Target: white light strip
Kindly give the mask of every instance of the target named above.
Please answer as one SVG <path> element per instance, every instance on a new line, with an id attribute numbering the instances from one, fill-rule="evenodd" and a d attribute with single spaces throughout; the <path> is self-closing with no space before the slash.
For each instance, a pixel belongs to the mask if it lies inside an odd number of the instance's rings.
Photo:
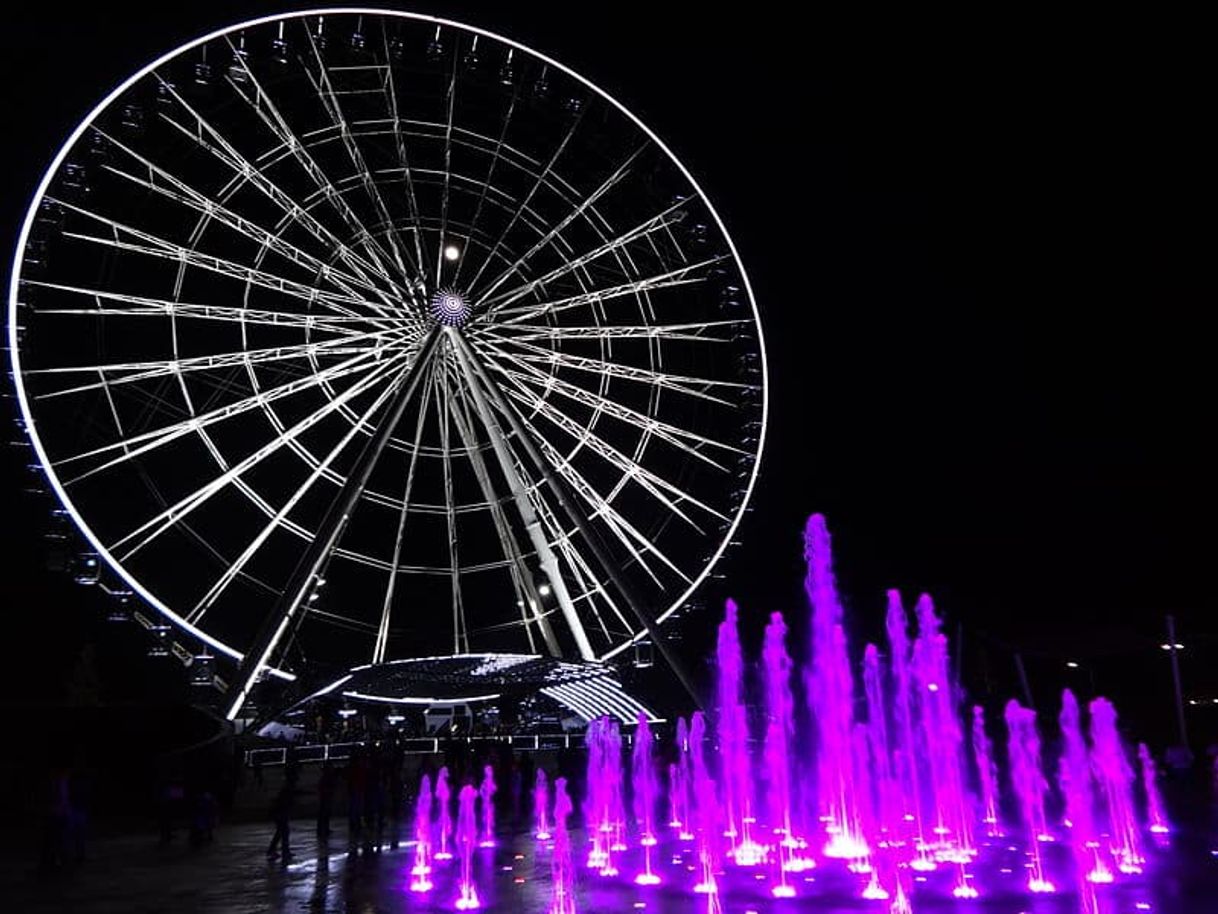
<path id="1" fill-rule="evenodd" d="M 396 697 L 372 695 L 355 691 L 345 691 L 341 693 L 346 697 L 375 702 L 416 705 L 439 704 L 453 706 L 467 703 L 494 700 L 500 698 L 500 693 L 471 696 L 465 696 L 456 698 Z"/>

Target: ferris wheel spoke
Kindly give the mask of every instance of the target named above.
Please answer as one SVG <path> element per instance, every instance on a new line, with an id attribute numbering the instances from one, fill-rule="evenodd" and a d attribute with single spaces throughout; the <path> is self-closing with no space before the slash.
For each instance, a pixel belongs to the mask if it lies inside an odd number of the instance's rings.
<path id="1" fill-rule="evenodd" d="M 592 430 L 567 416 L 530 390 L 517 378 L 513 378 L 516 387 L 509 392 L 570 436 L 619 470 L 623 474 L 622 481 L 633 480 L 666 508 L 678 516 L 700 534 L 705 532 L 700 525 L 680 508 L 680 502 L 687 502 L 720 519 L 727 519 L 721 512 L 679 489 L 605 441 Z M 671 493 L 671 498 L 663 492 Z"/>
<path id="2" fill-rule="evenodd" d="M 560 352 L 523 341 L 496 336 L 501 342 L 509 343 L 526 352 L 516 354 L 518 358 L 532 364 L 582 371 L 600 376 L 620 378 L 702 399 L 734 408 L 739 403 L 709 393 L 708 389 L 722 387 L 737 390 L 757 389 L 755 385 L 739 382 L 724 381 L 711 378 L 675 374 L 599 359 Z"/>
<path id="3" fill-rule="evenodd" d="M 242 572 L 244 568 L 279 527 L 290 512 L 321 477 L 325 468 L 330 465 L 357 435 L 360 430 L 390 398 L 405 379 L 405 371 L 399 373 L 396 383 L 385 386 L 364 413 L 359 423 L 354 424 L 306 479 L 284 503 L 271 519 L 249 543 L 238 557 L 228 564 L 218 579 L 195 605 L 186 618 L 195 625 L 215 603 L 227 588 Z"/>
<path id="4" fill-rule="evenodd" d="M 92 298 L 96 303 L 94 307 L 86 308 L 47 307 L 38 309 L 41 314 L 92 316 L 99 317 L 167 317 L 244 324 L 295 328 L 307 331 L 339 334 L 343 340 L 361 335 L 368 322 L 361 318 L 320 317 L 312 314 L 181 302 L 171 299 L 152 298 L 64 284 L 23 279 L 23 284 Z M 102 300 L 116 302 L 114 306 L 101 305 Z M 380 333 L 391 333 L 381 329 Z"/>
<path id="5" fill-rule="evenodd" d="M 393 291 L 392 295 L 382 291 L 376 292 L 387 312 L 401 312 L 398 291 L 381 269 L 353 250 L 274 182 L 263 170 L 248 160 L 200 113 L 184 100 L 171 83 L 157 76 L 159 87 L 195 121 L 195 130 L 162 112 L 161 119 L 193 144 L 231 170 L 234 174 L 221 198 L 247 183 L 257 189 L 284 214 L 280 224 L 296 223 L 345 263 L 370 289 L 379 290 L 378 278 L 382 286 L 388 284 Z"/>
<path id="6" fill-rule="evenodd" d="M 193 267 L 281 293 L 310 304 L 346 306 L 361 305 L 365 299 L 321 291 L 314 286 L 214 255 L 204 253 L 120 223 L 110 218 L 70 204 L 61 204 L 66 207 L 95 220 L 110 230 L 111 237 L 91 235 L 73 231 L 64 231 L 63 236 L 97 244 L 118 250 L 173 262 L 180 267 L 174 295 L 179 294 L 182 281 L 182 269 Z M 343 315 L 349 319 L 384 325 L 386 317 L 378 315 L 352 317 Z M 122 235 L 136 240 L 123 240 Z"/>
<path id="7" fill-rule="evenodd" d="M 430 402 L 434 390 L 437 360 L 433 358 L 423 381 L 423 388 L 420 398 L 413 441 L 396 532 L 392 560 L 383 600 L 381 616 L 373 652 L 372 663 L 380 663 L 384 661 L 387 647 L 391 614 L 401 562 L 402 547 L 416 471 L 417 459 L 419 455 Z"/>
<path id="8" fill-rule="evenodd" d="M 400 273 L 396 279 L 388 263 L 393 260 L 355 213 L 343 195 L 334 185 L 283 116 L 269 94 L 244 60 L 238 57 L 248 89 L 227 74 L 225 80 L 237 96 L 241 98 L 290 153 L 331 206 L 352 236 L 356 244 L 364 250 L 380 277 L 401 293 L 405 291 L 408 298 L 414 300 L 409 276 Z"/>
<path id="9" fill-rule="evenodd" d="M 104 167 L 109 173 L 133 183 L 156 195 L 202 215 L 191 237 L 191 244 L 196 244 L 210 219 L 260 244 L 264 250 L 270 250 L 303 269 L 308 269 L 337 288 L 347 301 L 365 306 L 371 313 L 365 315 L 329 296 L 316 299 L 339 315 L 369 319 L 385 319 L 386 313 L 382 306 L 368 300 L 367 294 L 379 295 L 379 291 L 353 276 L 349 275 L 230 210 L 221 203 L 199 193 L 128 149 L 129 154 L 138 158 L 164 182 L 172 184 L 173 189 L 110 165 Z"/>
<path id="10" fill-rule="evenodd" d="M 586 603 L 594 620 L 602 635 L 607 641 L 612 640 L 608 628 L 595 600 L 595 595 L 600 594 L 606 604 L 624 624 L 625 620 L 616 604 L 604 588 L 598 581 L 587 562 L 575 546 L 574 535 L 561 531 L 554 515 L 544 501 L 538 498 L 537 503 L 539 512 L 546 520 L 552 530 L 559 530 L 559 534 L 551 536 L 570 570 L 572 579 L 583 591 L 572 600 L 577 603 L 582 601 Z"/>
<path id="11" fill-rule="evenodd" d="M 306 68 L 306 73 L 334 126 L 338 129 L 343 146 L 361 178 L 363 185 L 377 216 L 385 227 L 393 259 L 407 288 L 413 288 L 410 278 L 420 276 L 423 268 L 421 262 L 408 265 L 409 255 L 402 247 L 393 226 L 394 221 L 378 186 L 351 130 L 334 87 L 331 73 L 325 65 L 315 40 L 310 31 L 309 40 L 317 70 L 316 76 Z"/>
<path id="12" fill-rule="evenodd" d="M 582 216 L 627 175 L 635 162 L 647 147 L 643 145 L 630 154 L 603 182 L 581 200 L 575 208 L 555 224 L 530 247 L 489 283 L 485 290 L 478 293 L 479 300 L 487 300 L 534 255 L 552 243 L 565 229 Z M 474 282 L 479 278 L 475 275 Z"/>
<path id="13" fill-rule="evenodd" d="M 553 391 L 578 404 L 630 424 L 649 434 L 726 473 L 727 468 L 700 450 L 697 445 L 711 446 L 740 455 L 748 455 L 747 451 L 661 420 L 626 406 L 601 394 L 579 386 L 542 370 L 499 347 L 489 346 L 498 357 L 491 360 L 492 365 L 499 371 L 519 381 Z"/>
<path id="14" fill-rule="evenodd" d="M 97 373 L 103 379 L 93 383 L 65 388 L 37 395 L 37 399 L 46 399 L 95 390 L 103 387 L 138 383 L 162 377 L 182 377 L 193 373 L 219 371 L 242 366 L 252 366 L 299 359 L 312 359 L 319 355 L 352 355 L 375 349 L 372 341 L 384 339 L 388 331 L 377 331 L 350 337 L 337 337 L 320 342 L 312 342 L 295 345 L 246 350 L 186 358 L 28 370 L 29 375 Z M 109 377 L 114 374 L 122 374 L 118 377 Z"/>
<path id="15" fill-rule="evenodd" d="M 682 197 L 660 212 L 632 228 L 602 243 L 583 254 L 566 259 L 563 264 L 532 280 L 491 297 L 478 297 L 474 303 L 475 310 L 492 315 L 548 284 L 582 268 L 608 254 L 615 254 L 633 243 L 646 238 L 657 232 L 665 231 L 680 220 L 673 214 L 687 203 L 689 198 Z"/>
<path id="16" fill-rule="evenodd" d="M 469 221 L 467 231 L 468 237 L 472 240 L 478 232 L 477 230 L 489 192 L 493 185 L 496 169 L 501 159 L 507 135 L 520 95 L 520 88 L 517 84 L 513 89 L 512 96 L 506 111 L 501 129 L 497 138 L 485 178 L 480 183 L 479 196 L 473 215 Z M 464 258 L 458 260 L 452 283 L 454 287 L 460 288 L 460 280 L 466 261 Z M 508 65 L 510 66 L 511 54 L 509 50 Z"/>
<path id="17" fill-rule="evenodd" d="M 340 396 L 286 429 L 220 474 L 111 544 L 108 548 L 113 551 L 124 548 L 128 551 L 121 557 L 126 559 L 200 507 L 227 486 L 239 480 L 249 471 L 285 446 L 290 445 L 305 432 L 339 409 L 342 405 L 378 384 L 394 370 L 401 357 L 397 357 L 381 366 L 377 371 L 353 385 Z M 316 461 L 313 465 L 315 473 L 323 474 L 326 467 Z M 351 426 L 357 431 L 363 426 L 360 421 Z"/>
<path id="18" fill-rule="evenodd" d="M 441 284 L 445 249 L 447 237 L 452 171 L 452 145 L 455 111 L 455 104 L 459 55 L 459 48 L 454 45 L 454 50 L 451 74 L 446 95 L 446 119 L 444 135 L 444 154 L 443 179 L 439 231 L 436 248 L 435 285 L 438 289 Z M 476 48 L 477 37 L 475 35 L 473 48 Z"/>
<path id="19" fill-rule="evenodd" d="M 474 289 L 485 270 L 495 259 L 510 233 L 520 219 L 525 213 L 535 195 L 546 183 L 557 161 L 565 150 L 581 124 L 585 109 L 581 109 L 579 113 L 573 118 L 570 126 L 542 169 L 537 174 L 536 179 L 500 233 L 496 242 L 488 251 L 479 268 L 468 284 L 469 289 Z M 486 295 L 476 297 L 471 306 L 474 312 L 479 311 L 486 303 Z"/>
<path id="20" fill-rule="evenodd" d="M 540 448 L 545 458 L 590 509 L 589 519 L 600 518 L 617 540 L 658 587 L 663 588 L 663 583 L 646 559 L 645 554 L 651 554 L 683 580 L 693 583 L 677 564 L 612 506 L 611 500 L 602 495 L 553 445 L 543 438 L 538 438 Z"/>
<path id="21" fill-rule="evenodd" d="M 713 335 L 710 331 L 742 326 L 751 322 L 743 319 L 667 324 L 567 326 L 551 326 L 527 324 L 516 324 L 509 327 L 497 327 L 492 331 L 482 330 L 483 334 L 494 335 L 507 341 L 524 340 L 599 340 L 638 339 L 677 340 L 719 343 L 728 342 L 727 338 Z M 502 333 L 502 329 L 510 331 L 510 335 Z"/>
<path id="22" fill-rule="evenodd" d="M 397 97 L 395 68 L 389 67 L 383 87 L 393 127 L 394 143 L 399 165 L 403 172 L 409 217 L 412 228 L 410 233 L 415 251 L 415 262 L 420 266 L 420 276 L 425 260 L 420 236 L 422 223 L 411 165 L 405 138 L 402 128 Z M 392 59 L 387 31 L 383 29 L 382 35 L 386 60 Z"/>
<path id="23" fill-rule="evenodd" d="M 54 465 L 61 466 L 119 451 L 121 455 L 65 481 L 70 485 L 136 457 L 154 450 L 191 433 L 196 429 L 227 420 L 286 397 L 305 391 L 331 380 L 357 373 L 376 369 L 379 363 L 367 361 L 382 350 L 361 353 L 309 376 L 294 379 L 209 411 L 157 429 L 142 433 L 58 460 Z"/>
<path id="24" fill-rule="evenodd" d="M 572 309 L 591 307 L 620 297 L 639 296 L 663 289 L 699 284 L 705 281 L 704 277 L 690 277 L 690 273 L 722 261 L 724 257 L 716 257 L 648 277 L 559 299 L 516 307 L 506 307 L 497 310 L 494 326 L 501 327 L 526 324 L 534 318 Z"/>

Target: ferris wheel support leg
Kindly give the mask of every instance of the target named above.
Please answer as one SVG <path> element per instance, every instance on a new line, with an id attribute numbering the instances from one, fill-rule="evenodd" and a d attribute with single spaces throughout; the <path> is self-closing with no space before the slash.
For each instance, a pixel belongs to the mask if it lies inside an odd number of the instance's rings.
<path id="1" fill-rule="evenodd" d="M 582 659 L 595 660 L 595 653 L 576 611 L 560 569 L 558 561 L 547 540 L 536 512 L 528 497 L 526 487 L 509 453 L 501 428 L 491 411 L 478 381 L 477 364 L 459 332 L 451 328 L 446 328 L 462 371 L 466 373 L 469 390 L 480 418 L 485 426 L 499 465 L 507 481 L 531 542 L 538 556 L 541 567 L 549 581 Z M 552 634 L 546 640 L 549 648 Z M 556 641 L 551 648 L 558 649 Z"/>
<path id="2" fill-rule="evenodd" d="M 623 595 L 627 604 L 678 680 L 698 707 L 702 706 L 702 698 L 684 664 L 667 643 L 659 638 L 656 622 L 630 582 L 622 574 L 598 535 L 571 500 L 561 479 L 557 477 L 536 446 L 519 415 L 487 372 L 477 355 L 459 333 L 453 333 L 457 351 L 492 399 L 499 410 L 507 419 L 528 457 L 553 493 L 557 502 L 570 521 L 584 537 L 597 561 L 614 585 Z"/>
<path id="3" fill-rule="evenodd" d="M 226 714 L 226 720 L 234 720 L 247 700 L 250 692 L 273 652 L 285 636 L 295 631 L 303 617 L 308 596 L 315 588 L 322 570 L 341 537 L 377 462 L 425 373 L 425 369 L 437 347 L 439 332 L 434 329 L 425 339 L 386 412 L 385 418 L 360 453 L 343 486 L 330 506 L 309 545 L 253 643 L 244 655 L 234 682 L 235 692 Z"/>
<path id="4" fill-rule="evenodd" d="M 472 419 L 467 410 L 455 410 L 453 414 L 459 434 L 467 450 L 477 480 L 487 501 L 502 547 L 512 563 L 511 572 L 521 606 L 523 619 L 537 626 L 549 655 L 557 658 L 563 655 L 548 619 L 541 609 L 541 600 L 523 558 L 521 549 L 507 522 L 504 512 L 500 509 L 488 469 L 478 449 Z M 530 648 L 534 650 L 534 639 L 526 623 L 526 632 L 529 636 Z M 462 394 L 463 405 L 468 406 L 468 399 Z"/>

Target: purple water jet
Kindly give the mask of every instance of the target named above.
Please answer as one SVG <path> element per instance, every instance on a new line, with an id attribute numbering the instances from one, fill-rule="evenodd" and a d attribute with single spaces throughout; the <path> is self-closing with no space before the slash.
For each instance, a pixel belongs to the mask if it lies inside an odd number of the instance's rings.
<path id="1" fill-rule="evenodd" d="M 993 744 L 987 734 L 984 708 L 975 705 L 973 712 L 972 742 L 974 759 L 978 774 L 978 781 L 981 804 L 982 822 L 986 827 L 986 834 L 991 837 L 1001 836 L 998 814 L 998 770 L 994 755 Z"/>
<path id="2" fill-rule="evenodd" d="M 809 518 L 805 531 L 805 557 L 807 561 L 805 588 L 812 612 L 811 670 L 805 674 L 810 715 L 815 725 L 819 742 L 817 765 L 821 813 L 826 819 L 830 838 L 824 849 L 825 856 L 862 860 L 869 856 L 870 850 L 860 828 L 854 773 L 855 763 L 852 743 L 854 698 L 852 678 L 843 623 L 843 611 L 834 581 L 829 534 L 823 516 L 815 514 Z"/>
<path id="3" fill-rule="evenodd" d="M 468 784 L 461 788 L 458 799 L 458 818 L 455 839 L 460 861 L 459 894 L 454 906 L 459 910 L 471 910 L 480 907 L 480 901 L 473 879 L 472 866 L 474 849 L 477 842 L 477 829 L 475 815 L 475 804 L 478 794 L 473 786 Z"/>
<path id="4" fill-rule="evenodd" d="M 660 878 L 652 869 L 652 849 L 657 843 L 653 822 L 656 802 L 656 781 L 653 756 L 653 740 L 646 715 L 640 712 L 637 719 L 632 756 L 632 779 L 634 814 L 640 833 L 640 843 L 644 851 L 644 870 L 635 877 L 635 882 L 640 885 L 654 885 L 660 883 Z"/>
<path id="5" fill-rule="evenodd" d="M 1041 841 L 1049 838 L 1044 807 L 1045 792 L 1047 787 L 1041 768 L 1041 746 L 1036 724 L 1036 712 L 1022 707 L 1017 701 L 1011 700 L 1007 705 L 1005 715 L 1009 735 L 1008 748 L 1012 784 L 1028 834 L 1029 878 L 1027 886 L 1034 893 L 1055 892 L 1055 886 L 1045 877 L 1040 846 Z"/>
<path id="6" fill-rule="evenodd" d="M 488 765 L 484 769 L 484 777 L 478 792 L 481 802 L 483 827 L 480 847 L 495 847 L 495 822 L 494 795 L 497 790 L 492 766 Z"/>
<path id="7" fill-rule="evenodd" d="M 695 892 L 717 896 L 718 890 L 715 874 L 718 865 L 720 828 L 716 786 L 709 774 L 705 759 L 705 721 L 702 712 L 698 711 L 692 715 L 689 735 L 693 784 L 694 809 L 698 881 L 693 888 Z"/>
<path id="8" fill-rule="evenodd" d="M 693 840 L 694 823 L 690 802 L 690 790 L 692 779 L 692 771 L 688 729 L 685 718 L 679 718 L 676 725 L 675 746 L 678 761 L 669 766 L 670 827 L 678 829 L 680 840 Z"/>
<path id="9" fill-rule="evenodd" d="M 973 854 L 970 810 L 965 796 L 963 778 L 962 738 L 955 694 L 956 690 L 949 674 L 947 638 L 940 632 L 940 623 L 931 598 L 924 593 L 916 603 L 915 612 L 918 624 L 918 637 L 914 644 L 913 657 L 914 678 L 918 686 L 918 704 L 921 711 L 921 732 L 926 742 L 926 757 L 930 774 L 929 785 L 934 827 L 936 858 L 963 866 Z"/>
<path id="10" fill-rule="evenodd" d="M 1148 748 L 1145 743 L 1138 743 L 1138 754 L 1142 776 L 1142 781 L 1147 803 L 1147 817 L 1149 830 L 1156 834 L 1166 834 L 1171 831 L 1164 811 L 1164 807 L 1157 780 L 1157 768 Z"/>
<path id="11" fill-rule="evenodd" d="M 727 600 L 725 619 L 718 628 L 717 658 L 718 684 L 717 733 L 719 740 L 721 766 L 720 777 L 723 793 L 723 807 L 726 818 L 724 835 L 729 838 L 729 854 L 738 865 L 751 866 L 759 862 L 763 851 L 751 838 L 752 812 L 752 776 L 748 745 L 747 713 L 743 700 L 743 662 L 737 627 L 738 610 L 735 601 Z"/>
<path id="12" fill-rule="evenodd" d="M 533 790 L 533 799 L 535 818 L 535 828 L 534 832 L 536 839 L 544 841 L 550 839 L 551 834 L 548 816 L 549 793 L 546 773 L 540 766 L 536 773 L 535 784 Z"/>
<path id="13" fill-rule="evenodd" d="M 409 888 L 415 892 L 428 892 L 434 887 L 430 878 L 432 858 L 431 835 L 431 816 L 432 798 L 430 777 L 424 773 L 421 780 L 416 805 L 415 836 L 415 860 L 411 871 L 412 879 Z"/>
<path id="14" fill-rule="evenodd" d="M 559 778 L 555 780 L 554 798 L 554 846 L 551 864 L 551 902 L 547 914 L 575 914 L 576 910 L 574 890 L 574 872 L 570 839 L 567 821 L 573 806 L 566 790 L 566 778 Z"/>
<path id="15" fill-rule="evenodd" d="M 1132 786 L 1134 777 L 1117 729 L 1117 715 L 1114 706 L 1105 698 L 1097 698 L 1090 703 L 1091 722 L 1092 762 L 1105 804 L 1108 818 L 1110 848 L 1120 871 L 1127 874 L 1141 873 L 1145 861 L 1141 849 L 1141 842 L 1133 810 Z"/>
<path id="16" fill-rule="evenodd" d="M 448 860 L 452 858 L 452 854 L 449 848 L 449 841 L 452 834 L 451 803 L 451 793 L 448 780 L 449 774 L 447 767 L 443 765 L 438 772 L 435 788 L 435 798 L 438 808 L 439 842 L 439 848 L 434 855 L 434 860 Z"/>

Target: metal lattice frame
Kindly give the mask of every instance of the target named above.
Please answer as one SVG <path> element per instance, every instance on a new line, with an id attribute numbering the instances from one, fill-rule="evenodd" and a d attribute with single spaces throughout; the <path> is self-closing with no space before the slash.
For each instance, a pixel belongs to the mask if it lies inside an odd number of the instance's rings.
<path id="1" fill-rule="evenodd" d="M 96 550 L 153 606 L 224 654 L 241 659 L 248 686 L 263 668 L 290 677 L 291 650 L 384 661 L 434 632 L 457 654 L 481 644 L 601 660 L 614 656 L 686 602 L 733 536 L 754 483 L 765 431 L 765 353 L 754 301 L 732 242 L 709 201 L 665 145 L 616 101 L 556 62 L 510 40 L 442 19 L 372 10 L 331 10 L 265 18 L 211 34 L 153 62 L 111 93 L 76 129 L 45 174 L 21 232 L 10 295 L 10 343 L 21 411 L 52 486 Z"/>

